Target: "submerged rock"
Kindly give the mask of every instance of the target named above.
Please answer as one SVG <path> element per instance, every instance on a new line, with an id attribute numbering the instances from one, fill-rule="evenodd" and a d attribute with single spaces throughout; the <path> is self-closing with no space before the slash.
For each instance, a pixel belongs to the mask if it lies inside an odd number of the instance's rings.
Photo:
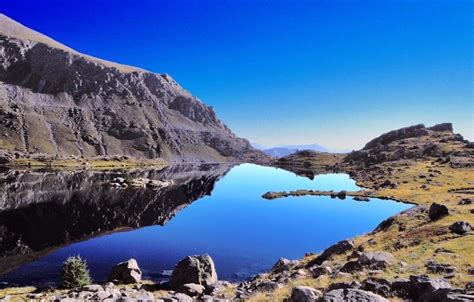
<path id="1" fill-rule="evenodd" d="M 189 256 L 179 261 L 173 271 L 170 282 L 170 286 L 174 288 L 179 288 L 185 284 L 192 283 L 200 285 L 206 287 L 217 282 L 218 279 L 214 263 L 212 259 L 209 255 L 205 254 L 206 255 L 201 255 Z"/>
<path id="2" fill-rule="evenodd" d="M 132 258 L 127 261 L 118 264 L 114 266 L 108 277 L 108 281 L 127 284 L 132 283 L 137 283 L 141 281 L 142 273 L 140 269 L 136 260 Z"/>

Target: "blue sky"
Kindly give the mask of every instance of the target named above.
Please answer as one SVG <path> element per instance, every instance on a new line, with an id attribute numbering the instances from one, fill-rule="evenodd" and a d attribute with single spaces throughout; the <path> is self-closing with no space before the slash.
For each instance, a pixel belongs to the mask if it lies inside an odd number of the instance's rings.
<path id="1" fill-rule="evenodd" d="M 201 0 L 197 1 L 81 0 L 62 1 L 56 0 L 31 1 L 15 0 L 0 0 L 0 12 L 83 53 L 161 73 L 168 73 L 206 104 L 213 106 L 219 116 L 236 134 L 266 145 L 316 143 L 333 148 L 354 149 L 362 147 L 368 140 L 386 131 L 418 123 L 433 124 L 448 121 L 454 122 L 455 130 L 470 140 L 474 140 L 473 1 L 329 1 Z"/>

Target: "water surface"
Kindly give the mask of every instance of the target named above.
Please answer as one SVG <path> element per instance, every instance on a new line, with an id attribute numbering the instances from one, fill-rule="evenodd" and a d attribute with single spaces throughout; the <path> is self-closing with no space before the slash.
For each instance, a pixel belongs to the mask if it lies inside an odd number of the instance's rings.
<path id="1" fill-rule="evenodd" d="M 29 243 L 39 259 L 25 264 L 1 276 L 0 280 L 8 283 L 55 282 L 61 262 L 70 255 L 80 255 L 87 260 L 94 279 L 101 282 L 114 264 L 132 257 L 136 259 L 143 270 L 145 278 L 159 280 L 163 278 L 161 271 L 172 269 L 175 263 L 187 255 L 207 253 L 214 259 L 220 280 L 241 280 L 268 269 L 281 257 L 296 259 L 309 252 L 319 252 L 332 243 L 370 231 L 385 218 L 411 206 L 390 200 L 373 199 L 369 202 L 358 202 L 349 197 L 343 200 L 320 196 L 289 197 L 269 201 L 260 197 L 264 192 L 303 189 L 332 190 L 359 190 L 354 181 L 344 174 L 333 174 L 319 175 L 311 180 L 280 169 L 246 164 L 235 167 L 209 166 L 188 169 L 169 168 L 158 172 L 146 172 L 149 177 L 176 179 L 174 188 L 161 192 L 147 189 L 135 192 L 131 189 L 114 189 L 101 187 L 95 191 L 100 182 L 96 179 L 87 182 L 87 193 L 57 193 L 46 195 L 51 199 L 60 198 L 52 203 L 48 201 L 40 210 L 37 202 L 26 212 L 36 223 L 33 230 L 20 228 L 8 220 L 11 215 L 26 216 L 22 206 L 5 210 L 0 215 L 0 223 L 11 229 L 20 229 L 21 237 L 37 232 L 60 232 L 52 238 L 44 238 L 36 245 Z M 97 236 L 123 227 L 137 229 Z M 65 220 L 55 226 L 55 230 L 48 230 L 48 225 L 58 220 Z M 61 191 L 74 192 L 73 181 L 67 180 L 71 184 Z M 48 219 L 48 208 L 57 213 Z M 40 255 L 49 248 L 53 251 L 45 256 Z M 77 230 L 74 226 L 81 222 L 85 225 Z M 102 176 L 102 180 L 112 177 L 114 173 Z M 80 232 L 85 228 L 89 228 L 89 232 Z M 47 240 L 48 246 L 39 244 Z M 67 245 L 72 241 L 84 241 Z M 68 221 L 75 221 L 72 227 Z"/>

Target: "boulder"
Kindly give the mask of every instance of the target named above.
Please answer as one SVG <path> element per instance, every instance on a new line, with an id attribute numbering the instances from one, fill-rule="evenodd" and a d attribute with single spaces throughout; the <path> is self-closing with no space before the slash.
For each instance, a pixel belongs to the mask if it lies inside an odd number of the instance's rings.
<path id="1" fill-rule="evenodd" d="M 175 288 L 179 288 L 185 284 L 192 283 L 200 285 L 206 287 L 217 282 L 218 280 L 213 260 L 209 255 L 205 254 L 206 255 L 201 255 L 189 256 L 183 259 L 178 262 L 174 269 L 169 283 L 171 287 Z"/>
<path id="2" fill-rule="evenodd" d="M 331 290 L 325 293 L 321 301 L 324 302 L 339 302 L 343 301 L 352 302 L 358 302 L 362 301 L 369 302 L 388 302 L 390 301 L 381 296 L 367 291 L 356 289 L 338 289 L 334 290 Z"/>
<path id="3" fill-rule="evenodd" d="M 289 299 L 288 302 L 315 302 L 319 300 L 322 296 L 322 294 L 320 291 L 310 287 L 304 286 L 298 286 L 294 288 L 293 288 Z"/>
<path id="4" fill-rule="evenodd" d="M 454 265 L 439 263 L 433 260 L 429 260 L 426 264 L 427 271 L 431 273 L 441 273 L 450 274 L 455 272 L 456 271 L 456 267 L 452 266 Z"/>
<path id="5" fill-rule="evenodd" d="M 429 210 L 428 214 L 431 221 L 435 221 L 440 219 L 448 215 L 449 215 L 449 211 L 447 207 L 444 205 L 443 205 L 436 203 L 432 203 L 429 209 Z"/>
<path id="6" fill-rule="evenodd" d="M 310 268 L 309 267 L 309 272 L 310 272 L 313 278 L 317 278 L 323 275 L 328 275 L 332 273 L 332 269 L 330 267 L 326 266 L 319 266 L 317 265 Z"/>
<path id="7" fill-rule="evenodd" d="M 471 227 L 469 223 L 465 221 L 458 221 L 449 226 L 449 229 L 453 232 L 457 234 L 462 235 L 470 231 L 471 231 Z"/>
<path id="8" fill-rule="evenodd" d="M 359 271 L 361 271 L 365 268 L 364 267 L 358 260 L 356 261 L 350 261 L 346 262 L 342 268 L 340 270 L 341 272 L 352 273 Z"/>
<path id="9" fill-rule="evenodd" d="M 391 288 L 393 293 L 397 296 L 405 299 L 409 299 L 416 300 L 427 294 L 428 294 L 442 288 L 446 288 L 450 289 L 451 285 L 445 279 L 435 278 L 430 278 L 424 275 L 418 276 L 413 275 L 407 280 L 396 280 L 392 282 Z"/>
<path id="10" fill-rule="evenodd" d="M 334 255 L 344 254 L 345 253 L 353 249 L 354 247 L 354 242 L 351 240 L 343 240 L 335 244 L 324 250 L 322 254 L 308 264 L 311 265 L 311 266 L 315 264 L 320 265 Z"/>
<path id="11" fill-rule="evenodd" d="M 141 281 L 142 273 L 140 269 L 136 260 L 132 258 L 127 261 L 120 263 L 113 267 L 111 271 L 108 276 L 108 281 L 113 282 L 128 284 L 133 283 L 137 283 Z"/>
<path id="12" fill-rule="evenodd" d="M 384 269 L 391 265 L 395 260 L 395 259 L 392 254 L 391 254 L 387 252 L 364 252 L 359 258 L 360 263 L 372 269 Z"/>
<path id="13" fill-rule="evenodd" d="M 368 278 L 362 282 L 360 289 L 376 293 L 377 294 L 387 297 L 388 296 L 390 292 L 391 284 L 388 280 L 381 278 Z"/>
<path id="14" fill-rule="evenodd" d="M 417 300 L 420 302 L 434 302 L 438 301 L 443 302 L 463 302 L 474 301 L 474 295 L 464 293 L 459 289 L 442 288 L 428 293 L 424 295 Z"/>

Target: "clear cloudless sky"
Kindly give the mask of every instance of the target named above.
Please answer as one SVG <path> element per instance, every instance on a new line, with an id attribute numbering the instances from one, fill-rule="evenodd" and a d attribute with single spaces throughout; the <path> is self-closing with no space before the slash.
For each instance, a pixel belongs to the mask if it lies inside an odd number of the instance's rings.
<path id="1" fill-rule="evenodd" d="M 374 0 L 370 1 L 226 0 L 122 0 L 0 0 L 0 12 L 81 52 L 105 59 L 139 67 L 158 73 L 167 73 L 204 102 L 214 107 L 219 117 L 239 135 L 265 145 L 315 143 L 334 148 L 354 149 L 362 147 L 368 140 L 386 131 L 418 123 L 433 124 L 448 121 L 453 122 L 455 130 L 470 140 L 474 140 L 473 1 L 458 1 Z"/>

